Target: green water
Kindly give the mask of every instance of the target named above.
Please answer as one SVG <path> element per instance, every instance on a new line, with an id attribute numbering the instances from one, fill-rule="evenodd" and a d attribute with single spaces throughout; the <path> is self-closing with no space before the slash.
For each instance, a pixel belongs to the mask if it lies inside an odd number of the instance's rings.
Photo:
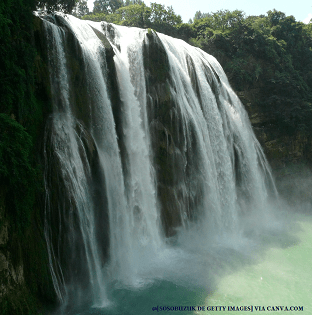
<path id="1" fill-rule="evenodd" d="M 250 229 L 249 237 L 236 248 L 224 245 L 216 246 L 200 252 L 196 249 L 187 251 L 174 261 L 171 267 L 167 267 L 161 272 L 162 276 L 150 281 L 140 288 L 124 288 L 111 284 L 109 289 L 111 303 L 110 307 L 99 309 L 88 306 L 80 307 L 63 313 L 74 315 L 136 315 L 161 314 L 248 314 L 252 308 L 253 313 L 261 314 L 271 312 L 275 314 L 312 314 L 312 270 L 311 266 L 312 250 L 312 219 L 310 215 L 304 214 L 284 214 L 283 220 L 278 229 L 271 228 L 267 231 L 251 233 L 257 229 Z M 303 307 L 303 311 L 272 311 L 275 306 L 291 307 L 292 306 Z M 166 309 L 164 312 L 163 307 L 184 307 L 176 310 Z M 207 310 L 207 307 L 218 306 L 217 310 Z M 184 311 L 185 307 L 195 307 Z M 198 311 L 199 306 L 205 309 Z M 233 306 L 235 311 L 228 308 Z M 152 309 L 158 307 L 158 311 Z"/>
<path id="2" fill-rule="evenodd" d="M 247 265 L 239 271 L 222 278 L 218 284 L 217 290 L 207 296 L 204 305 L 211 306 L 252 306 L 255 313 L 273 312 L 274 314 L 287 313 L 312 314 L 312 268 L 311 264 L 312 254 L 312 221 L 310 216 L 302 215 L 298 215 L 296 220 L 289 227 L 290 230 L 288 234 L 275 235 L 278 239 L 278 243 L 274 243 L 274 238 L 266 236 L 263 240 L 263 247 L 267 243 L 273 242 L 273 247 L 261 250 L 263 257 L 256 260 L 254 264 Z M 303 306 L 303 311 L 272 311 L 271 306 Z M 202 314 L 233 314 L 234 311 L 217 311 L 195 312 Z M 255 311 L 254 306 L 264 306 L 265 311 Z M 249 312 L 243 311 L 236 311 L 235 313 L 242 314 Z"/>

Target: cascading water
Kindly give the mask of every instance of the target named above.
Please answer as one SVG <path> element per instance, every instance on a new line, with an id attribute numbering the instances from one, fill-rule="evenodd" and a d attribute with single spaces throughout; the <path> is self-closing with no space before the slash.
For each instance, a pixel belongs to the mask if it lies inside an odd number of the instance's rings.
<path id="1" fill-rule="evenodd" d="M 158 34 L 164 45 L 169 58 L 172 82 L 171 87 L 173 96 L 180 107 L 185 125 L 184 136 L 187 141 L 191 142 L 189 135 L 188 126 L 192 125 L 200 143 L 200 151 L 197 157 L 201 162 L 201 176 L 203 176 L 203 183 L 204 196 L 203 205 L 206 210 L 202 212 L 206 217 L 205 225 L 211 220 L 209 228 L 218 231 L 224 229 L 233 231 L 238 228 L 237 222 L 239 213 L 242 210 L 238 200 L 249 198 L 249 204 L 257 207 L 263 211 L 266 207 L 268 195 L 268 182 L 273 188 L 273 194 L 276 194 L 276 189 L 263 153 L 259 144 L 254 135 L 247 115 L 238 98 L 232 90 L 222 69 L 214 58 L 204 53 L 199 49 L 189 46 L 183 41 Z M 196 78 L 196 89 L 191 81 L 192 76 Z M 266 176 L 270 177 L 266 183 Z M 242 191 L 245 196 L 241 196 Z"/>
<path id="2" fill-rule="evenodd" d="M 51 53 L 49 62 L 52 71 L 53 67 L 56 71 L 51 73 L 51 83 L 54 108 L 54 112 L 52 118 L 52 126 L 51 145 L 61 167 L 61 172 L 66 192 L 71 200 L 70 212 L 75 211 L 78 219 L 82 240 L 82 245 L 86 259 L 88 272 L 92 288 L 94 298 L 96 302 L 100 301 L 105 303 L 104 276 L 101 267 L 101 263 L 98 254 L 97 243 L 95 235 L 95 226 L 94 207 L 89 184 L 89 178 L 91 174 L 90 166 L 88 162 L 82 139 L 84 132 L 84 127 L 76 120 L 71 111 L 70 104 L 68 76 L 67 76 L 65 52 L 63 47 L 64 33 L 61 29 L 50 23 L 45 23 L 50 45 L 48 48 Z M 61 291 L 59 281 L 56 276 L 54 271 L 52 271 L 54 282 L 58 296 L 62 300 L 64 295 Z M 55 257 L 51 246 L 49 246 L 49 255 L 51 265 Z M 69 213 L 69 224 L 72 225 L 74 220 L 71 213 Z M 47 227 L 46 236 L 49 243 L 50 236 Z M 70 236 L 75 239 L 75 235 Z"/>
<path id="3" fill-rule="evenodd" d="M 53 113 L 46 129 L 45 153 L 46 159 L 46 236 L 53 282 L 60 301 L 85 299 L 93 301 L 93 306 L 104 307 L 110 303 L 109 288 L 140 287 L 154 279 L 173 277 L 180 269 L 191 263 L 181 251 L 206 243 L 211 244 L 218 239 L 242 233 L 240 223 L 242 217 L 249 211 L 264 213 L 268 207 L 269 191 L 276 193 L 270 170 L 260 146 L 254 135 L 246 113 L 237 97 L 231 89 L 223 70 L 214 58 L 180 40 L 145 30 L 79 20 L 70 16 L 59 15 L 44 20 L 49 60 Z M 194 263 L 192 277 L 200 277 L 198 270 L 202 268 Z"/>

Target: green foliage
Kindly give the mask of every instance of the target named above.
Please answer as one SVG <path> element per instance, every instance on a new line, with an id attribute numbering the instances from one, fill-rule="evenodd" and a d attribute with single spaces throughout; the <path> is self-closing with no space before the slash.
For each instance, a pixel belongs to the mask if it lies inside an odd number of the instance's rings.
<path id="1" fill-rule="evenodd" d="M 172 7 L 166 7 L 163 5 L 155 3 L 151 3 L 150 7 L 144 4 L 144 2 L 134 1 L 130 2 L 130 0 L 126 6 L 121 7 L 112 13 L 104 10 L 100 11 L 94 10 L 92 15 L 87 15 L 82 18 L 85 19 L 95 21 L 105 21 L 111 23 L 127 26 L 131 26 L 143 28 L 152 28 L 157 31 L 172 35 L 176 35 L 177 33 L 175 26 L 180 25 L 182 22 L 181 16 L 175 14 Z"/>
<path id="2" fill-rule="evenodd" d="M 133 4 L 135 5 L 131 5 L 124 7 L 120 8 L 117 12 L 119 19 L 119 24 L 127 26 L 134 26 L 144 28 L 150 26 L 150 19 L 151 11 L 149 7 L 148 7 L 144 4 L 141 5 L 137 4 Z"/>
<path id="3" fill-rule="evenodd" d="M 5 186 L 6 203 L 10 216 L 11 223 L 15 226 L 18 232 L 22 233 L 29 224 L 38 190 L 38 186 L 43 180 L 38 177 L 37 167 L 33 167 L 34 139 L 36 142 L 42 123 L 42 105 L 35 95 L 36 84 L 34 71 L 36 53 L 31 40 L 31 32 L 33 28 L 33 19 L 32 10 L 36 4 L 32 1 L 7 0 L 0 4 L 0 42 L 0 78 L 1 82 L 0 87 L 0 183 Z"/>
<path id="4" fill-rule="evenodd" d="M 267 13 L 267 18 L 269 22 L 271 27 L 278 25 L 280 22 L 286 18 L 286 16 L 283 12 L 279 11 L 278 11 L 274 9 L 273 11 L 269 10 Z"/>
<path id="5" fill-rule="evenodd" d="M 127 6 L 135 4 L 143 5 L 141 4 L 145 3 L 141 0 L 128 0 L 124 1 L 124 2 L 123 6 Z"/>
<path id="6" fill-rule="evenodd" d="M 2 0 L 0 4 L 0 182 L 1 204 L 4 210 L 5 221 L 9 223 L 10 239 L 4 250 L 11 254 L 12 266 L 23 263 L 25 284 L 6 287 L 7 293 L 0 303 L 1 314 L 30 314 L 34 315 L 40 305 L 39 299 L 52 301 L 54 298 L 50 275 L 48 274 L 47 257 L 43 235 L 43 226 L 39 204 L 40 196 L 43 192 L 43 179 L 38 162 L 40 154 L 36 149 L 38 149 L 38 140 L 42 138 L 43 116 L 49 111 L 48 90 L 48 76 L 44 69 L 43 63 L 34 46 L 34 17 L 32 12 L 38 4 L 48 3 L 34 0 Z M 64 1 L 62 7 L 66 7 L 69 2 Z"/>
<path id="7" fill-rule="evenodd" d="M 11 210 L 10 215 L 14 221 L 20 232 L 21 232 L 29 225 L 31 214 L 33 210 L 36 195 L 38 187 L 38 172 L 31 166 L 31 155 L 33 146 L 31 137 L 21 125 L 12 118 L 5 114 L 0 114 L 0 175 L 1 183 L 7 185 L 7 202 L 10 206 Z"/>
<path id="8" fill-rule="evenodd" d="M 98 13 L 102 13 L 107 14 L 113 13 L 118 9 L 123 6 L 123 1 L 121 0 L 97 0 L 95 1 L 94 2 L 94 7 L 93 12 L 94 14 Z"/>
<path id="9" fill-rule="evenodd" d="M 187 23 L 181 23 L 174 26 L 176 31 L 176 32 L 175 36 L 186 41 L 187 42 L 192 38 L 196 36 L 194 29 L 191 24 Z"/>
<path id="10" fill-rule="evenodd" d="M 213 13 L 204 14 L 196 12 L 192 26 L 195 36 L 188 41 L 200 47 L 217 58 L 223 67 L 233 87 L 237 91 L 257 90 L 257 97 L 255 105 L 270 118 L 270 123 L 276 126 L 283 132 L 293 133 L 299 130 L 311 134 L 312 128 L 310 122 L 312 118 L 311 106 L 312 90 L 312 27 L 296 21 L 293 16 L 288 16 L 277 10 L 268 11 L 267 15 L 245 17 L 244 13 L 240 11 L 231 11 L 224 10 Z"/>
<path id="11" fill-rule="evenodd" d="M 34 67 L 35 51 L 31 42 L 30 32 L 32 28 L 33 18 L 31 10 L 33 6 L 32 2 L 11 0 L 0 4 L 0 38 L 1 42 L 0 49 L 0 76 L 1 80 L 0 89 L 0 182 L 5 188 L 5 204 L 9 211 L 10 224 L 21 234 L 29 224 L 39 183 L 38 173 L 32 166 L 33 160 L 33 141 L 38 134 L 38 130 L 42 120 L 42 106 L 36 98 L 34 92 L 35 85 L 34 74 Z"/>
<path id="12" fill-rule="evenodd" d="M 202 32 L 205 24 L 205 26 L 214 30 L 220 30 L 223 32 L 228 29 L 232 29 L 241 25 L 245 18 L 245 14 L 241 11 L 237 10 L 233 11 L 225 10 L 220 10 L 216 12 L 209 14 L 203 14 L 199 12 L 201 11 L 196 12 L 194 19 L 194 25 L 195 29 L 199 28 Z M 197 17 L 202 16 L 201 19 Z"/>
<path id="13" fill-rule="evenodd" d="M 27 11 L 31 12 L 27 2 L 23 7 L 18 0 L 6 1 L 0 3 L 0 66 L 0 112 L 12 112 L 19 117 L 23 116 L 29 94 L 29 90 L 31 82 L 27 76 L 31 71 L 34 52 L 29 42 L 30 35 L 25 26 L 31 24 L 31 15 L 27 15 Z M 20 12 L 20 5 L 25 11 Z"/>
<path id="14" fill-rule="evenodd" d="M 69 13 L 73 10 L 74 6 L 75 8 L 76 0 L 35 0 L 35 4 L 37 8 L 40 8 L 45 9 L 49 12 L 60 11 L 67 13 Z"/>
<path id="15" fill-rule="evenodd" d="M 78 0 L 76 3 L 75 7 L 73 8 L 72 15 L 73 15 L 79 18 L 85 15 L 89 14 L 89 9 L 86 0 Z"/>
<path id="16" fill-rule="evenodd" d="M 175 14 L 173 9 L 172 6 L 166 8 L 164 5 L 159 4 L 155 3 L 151 3 L 151 16 L 150 20 L 152 24 L 157 25 L 165 24 L 168 25 L 173 26 L 182 23 L 182 21 L 181 16 Z"/>
<path id="17" fill-rule="evenodd" d="M 197 19 L 198 20 L 209 17 L 211 15 L 208 13 L 203 13 L 200 11 L 196 11 L 195 15 L 193 21 L 194 19 L 194 23 Z"/>

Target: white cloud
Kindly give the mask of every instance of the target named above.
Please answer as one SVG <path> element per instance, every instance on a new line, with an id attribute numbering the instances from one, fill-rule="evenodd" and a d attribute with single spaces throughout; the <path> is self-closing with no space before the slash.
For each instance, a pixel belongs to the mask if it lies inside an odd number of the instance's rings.
<path id="1" fill-rule="evenodd" d="M 303 23 L 308 24 L 310 20 L 311 18 L 312 20 L 312 13 L 309 13 L 307 17 L 302 21 Z"/>

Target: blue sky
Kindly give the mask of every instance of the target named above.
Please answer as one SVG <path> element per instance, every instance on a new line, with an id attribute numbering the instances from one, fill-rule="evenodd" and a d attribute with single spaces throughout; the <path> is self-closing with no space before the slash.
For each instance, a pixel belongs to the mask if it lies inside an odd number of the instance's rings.
<path id="1" fill-rule="evenodd" d="M 189 19 L 194 17 L 196 11 L 201 11 L 202 13 L 215 12 L 222 9 L 234 10 L 238 9 L 243 11 L 248 15 L 255 15 L 266 14 L 267 11 L 275 9 L 283 12 L 287 15 L 293 15 L 297 21 L 303 21 L 309 17 L 312 18 L 312 0 L 262 0 L 258 1 L 246 0 L 173 0 L 152 0 L 151 2 L 155 2 L 163 4 L 166 6 L 172 6 L 176 14 L 180 14 L 184 22 L 188 22 Z M 88 0 L 88 5 L 92 4 L 94 0 Z M 145 1 L 148 6 L 150 1 Z"/>

